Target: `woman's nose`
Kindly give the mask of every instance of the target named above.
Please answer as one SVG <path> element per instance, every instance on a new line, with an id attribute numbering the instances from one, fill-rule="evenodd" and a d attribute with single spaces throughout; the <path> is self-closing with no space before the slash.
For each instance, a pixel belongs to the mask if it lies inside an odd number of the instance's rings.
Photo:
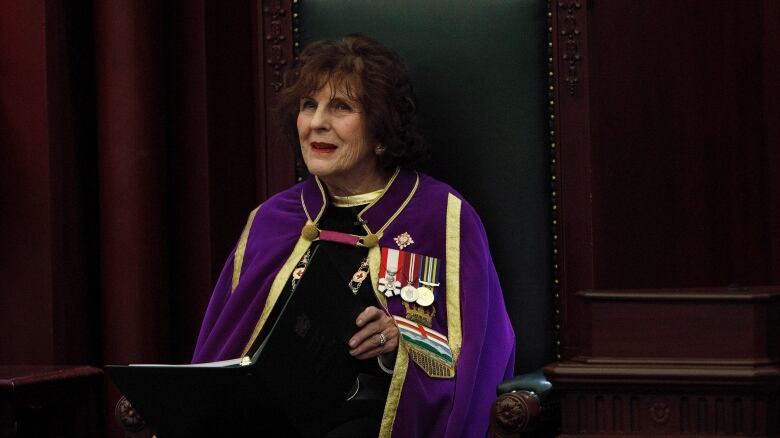
<path id="1" fill-rule="evenodd" d="M 329 118 L 327 110 L 324 105 L 319 105 L 314 114 L 311 120 L 311 128 L 318 130 L 328 129 L 329 125 Z"/>

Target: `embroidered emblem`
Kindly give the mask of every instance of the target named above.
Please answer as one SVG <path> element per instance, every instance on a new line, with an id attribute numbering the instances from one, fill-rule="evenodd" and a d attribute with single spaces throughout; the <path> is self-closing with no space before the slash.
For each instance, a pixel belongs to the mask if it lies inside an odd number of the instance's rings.
<path id="1" fill-rule="evenodd" d="M 421 306 L 415 303 L 403 302 L 403 305 L 406 310 L 406 318 L 426 327 L 432 327 L 432 323 L 436 312 L 435 307 L 432 306 L 428 307 Z"/>
<path id="2" fill-rule="evenodd" d="M 407 348 L 410 357 L 428 376 L 436 378 L 452 378 L 455 374 L 452 352 L 446 336 L 434 330 L 422 326 L 408 319 L 397 316 L 393 316 L 400 331 L 401 338 Z"/>
<path id="3" fill-rule="evenodd" d="M 414 243 L 414 241 L 408 232 L 404 232 L 393 239 L 398 246 L 400 250 L 402 250 L 406 247 Z"/>

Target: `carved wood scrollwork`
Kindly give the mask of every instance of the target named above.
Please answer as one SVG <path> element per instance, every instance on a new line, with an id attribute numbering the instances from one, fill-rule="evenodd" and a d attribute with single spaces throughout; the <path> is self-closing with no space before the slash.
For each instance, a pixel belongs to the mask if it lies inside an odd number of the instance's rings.
<path id="1" fill-rule="evenodd" d="M 265 33 L 263 37 L 265 49 L 263 53 L 266 55 L 265 63 L 271 68 L 271 76 L 269 82 L 274 91 L 279 91 L 283 84 L 282 78 L 283 70 L 287 63 L 287 56 L 284 45 L 286 38 L 284 30 L 286 21 L 290 13 L 281 0 L 263 2 L 263 16 Z"/>
<path id="2" fill-rule="evenodd" d="M 566 67 L 565 74 L 565 81 L 568 86 L 568 91 L 571 96 L 575 95 L 576 90 L 579 79 L 578 64 L 582 58 L 579 49 L 580 30 L 577 26 L 577 15 L 582 6 L 582 0 L 571 0 L 567 1 L 559 1 L 558 6 L 565 15 L 564 15 L 560 33 L 564 40 L 564 48 L 562 58 Z"/>
<path id="3" fill-rule="evenodd" d="M 541 405 L 539 399 L 534 393 L 527 391 L 518 391 L 516 392 L 501 394 L 492 407 L 491 412 L 492 422 L 495 428 L 490 436 L 499 438 L 513 436 L 521 432 L 527 431 L 533 427 L 538 421 L 541 411 Z"/>
<path id="4" fill-rule="evenodd" d="M 142 430 L 146 427 L 145 421 L 144 421 L 126 398 L 122 396 L 117 403 L 115 407 L 115 417 L 120 425 L 128 432 L 138 432 Z"/>
<path id="5" fill-rule="evenodd" d="M 664 425 L 669 422 L 670 416 L 670 408 L 668 404 L 664 402 L 654 402 L 650 407 L 649 411 L 650 417 L 654 423 L 658 426 Z"/>

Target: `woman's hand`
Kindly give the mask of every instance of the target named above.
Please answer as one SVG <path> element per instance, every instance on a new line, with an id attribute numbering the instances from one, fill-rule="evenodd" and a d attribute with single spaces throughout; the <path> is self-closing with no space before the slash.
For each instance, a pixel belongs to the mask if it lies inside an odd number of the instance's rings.
<path id="1" fill-rule="evenodd" d="M 356 320 L 356 325 L 361 329 L 349 340 L 350 354 L 359 359 L 366 359 L 383 355 L 382 362 L 386 365 L 392 367 L 398 346 L 399 338 L 399 331 L 392 317 L 376 307 L 370 306 L 360 313 Z"/>

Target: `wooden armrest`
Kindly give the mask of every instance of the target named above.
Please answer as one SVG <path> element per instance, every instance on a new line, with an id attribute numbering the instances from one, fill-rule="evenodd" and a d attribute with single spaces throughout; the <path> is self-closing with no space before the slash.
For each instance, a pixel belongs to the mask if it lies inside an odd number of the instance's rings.
<path id="1" fill-rule="evenodd" d="M 527 432 L 536 431 L 535 436 L 554 436 L 557 425 L 558 408 L 551 383 L 546 379 L 541 369 L 534 372 L 515 376 L 501 383 L 497 389 L 498 397 L 491 407 L 490 422 L 490 435 L 497 438 L 512 437 L 518 437 Z"/>

